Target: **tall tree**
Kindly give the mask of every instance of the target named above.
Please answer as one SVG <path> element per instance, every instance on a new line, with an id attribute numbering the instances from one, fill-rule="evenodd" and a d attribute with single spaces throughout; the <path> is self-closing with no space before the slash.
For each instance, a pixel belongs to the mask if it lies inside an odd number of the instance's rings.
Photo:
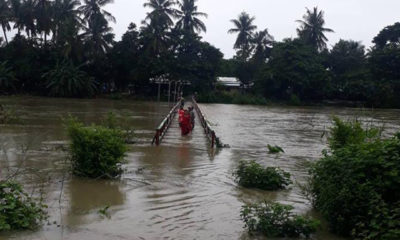
<path id="1" fill-rule="evenodd" d="M 253 38 L 252 41 L 255 47 L 254 48 L 253 60 L 257 63 L 264 63 L 270 53 L 271 47 L 272 49 L 272 44 L 274 40 L 273 36 L 268 33 L 268 29 L 264 29 L 266 30 L 259 31 L 255 33 Z"/>
<path id="2" fill-rule="evenodd" d="M 8 44 L 7 31 L 10 31 L 11 29 L 10 23 L 12 16 L 12 14 L 8 1 L 4 0 L 0 0 L 0 22 L 3 32 L 6 42 L 6 44 Z"/>
<path id="3" fill-rule="evenodd" d="M 334 45 L 328 56 L 328 64 L 332 77 L 333 97 L 348 100 L 365 100 L 371 96 L 372 89 L 371 85 L 372 85 L 368 78 L 368 72 L 366 66 L 366 62 L 365 47 L 360 42 L 341 40 Z"/>
<path id="4" fill-rule="evenodd" d="M 151 9 L 151 12 L 147 13 L 145 20 L 150 21 L 150 26 L 151 24 L 153 28 L 158 27 L 158 28 L 167 29 L 173 25 L 173 18 L 177 17 L 177 10 L 173 8 L 176 3 L 174 1 L 168 0 L 149 0 L 148 2 L 144 3 L 143 7 L 147 7 Z"/>
<path id="5" fill-rule="evenodd" d="M 53 9 L 52 4 L 49 0 L 36 0 L 35 5 L 34 12 L 36 20 L 36 30 L 44 36 L 44 44 L 46 44 L 47 40 L 47 35 L 49 35 L 52 27 L 52 13 Z"/>
<path id="6" fill-rule="evenodd" d="M 253 37 L 254 32 L 257 28 L 253 23 L 255 19 L 255 17 L 250 17 L 250 15 L 245 12 L 242 12 L 238 17 L 238 19 L 233 19 L 230 21 L 234 24 L 234 28 L 231 29 L 227 32 L 231 34 L 234 33 L 238 33 L 238 35 L 236 41 L 234 45 L 234 48 L 239 50 L 237 56 L 242 60 L 248 60 L 246 59 L 250 56 L 251 50 L 251 40 Z"/>
<path id="7" fill-rule="evenodd" d="M 53 19 L 54 23 L 52 27 L 53 36 L 53 40 L 56 42 L 61 41 L 60 35 L 64 35 L 63 33 L 67 31 L 71 24 L 75 25 L 75 26 L 79 31 L 83 26 L 83 21 L 80 17 L 80 12 L 78 8 L 81 4 L 80 0 L 55 0 L 54 5 L 53 15 Z M 76 35 L 72 36 L 75 37 Z"/>
<path id="8" fill-rule="evenodd" d="M 36 24 L 35 7 L 36 5 L 34 0 L 23 0 L 22 4 L 20 5 L 18 10 L 16 20 L 15 18 L 16 23 L 14 27 L 18 28 L 19 30 L 24 29 L 29 38 L 35 37 L 37 32 L 36 29 Z"/>
<path id="9" fill-rule="evenodd" d="M 92 60 L 96 60 L 98 57 L 103 56 L 110 47 L 113 41 L 114 35 L 115 34 L 111 33 L 112 28 L 108 26 L 108 20 L 115 21 L 115 19 L 112 14 L 100 8 L 112 2 L 112 0 L 84 0 L 84 4 L 77 9 L 83 14 L 84 20 L 87 24 L 86 30 L 84 34 L 86 40 L 89 55 Z"/>
<path id="10" fill-rule="evenodd" d="M 306 7 L 307 13 L 303 16 L 303 20 L 296 20 L 300 23 L 300 27 L 297 30 L 298 36 L 302 39 L 307 43 L 311 45 L 316 49 L 320 51 L 324 50 L 326 47 L 326 41 L 328 41 L 327 36 L 326 38 L 325 33 L 334 32 L 332 29 L 324 27 L 325 23 L 324 17 L 324 13 L 321 9 L 319 12 L 317 7 L 315 7 L 311 10 Z"/>
<path id="11" fill-rule="evenodd" d="M 178 3 L 180 8 L 178 12 L 179 19 L 176 25 L 177 28 L 182 29 L 188 31 L 192 33 L 197 32 L 206 32 L 206 27 L 204 23 L 198 18 L 201 17 L 205 17 L 209 16 L 207 14 L 202 12 L 198 12 L 198 7 L 194 4 L 196 4 L 197 0 L 182 0 L 182 1 Z"/>
<path id="12" fill-rule="evenodd" d="M 94 17 L 99 14 L 104 16 L 105 19 L 111 21 L 115 22 L 115 19 L 113 15 L 112 17 L 112 14 L 105 10 L 100 8 L 108 4 L 113 2 L 113 0 L 84 0 L 83 2 L 84 4 L 77 9 L 83 14 L 83 19 L 87 22 L 91 21 L 92 17 Z"/>

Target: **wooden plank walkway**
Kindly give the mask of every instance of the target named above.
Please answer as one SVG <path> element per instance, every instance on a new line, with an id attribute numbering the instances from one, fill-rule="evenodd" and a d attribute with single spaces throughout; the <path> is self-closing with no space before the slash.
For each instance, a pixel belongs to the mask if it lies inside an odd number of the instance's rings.
<path id="1" fill-rule="evenodd" d="M 185 136 L 182 136 L 178 121 L 178 114 L 176 114 L 171 124 L 162 141 L 162 146 L 179 147 L 183 146 L 198 149 L 202 149 L 206 150 L 210 148 L 209 142 L 204 132 L 202 125 L 200 124 L 199 117 L 196 111 L 194 109 L 195 117 L 195 127 L 192 132 Z M 192 106 L 192 102 L 186 102 L 185 109 L 186 109 Z"/>

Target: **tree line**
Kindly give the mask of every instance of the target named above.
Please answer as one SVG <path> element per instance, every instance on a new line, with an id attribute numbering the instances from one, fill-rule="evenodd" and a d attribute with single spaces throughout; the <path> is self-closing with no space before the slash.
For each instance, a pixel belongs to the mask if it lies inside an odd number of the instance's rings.
<path id="1" fill-rule="evenodd" d="M 295 103 L 303 101 L 319 102 L 325 100 L 360 101 L 370 106 L 383 107 L 400 107 L 400 56 L 400 22 L 386 27 L 373 39 L 373 46 L 368 50 L 359 42 L 351 40 L 341 40 L 328 51 L 326 33 L 334 32 L 332 29 L 325 27 L 324 12 L 315 7 L 307 10 L 302 19 L 297 21 L 299 25 L 296 38 L 288 38 L 278 42 L 269 34 L 267 29 L 258 31 L 254 23 L 255 18 L 244 12 L 239 15 L 237 19 L 231 20 L 234 26 L 228 33 L 237 33 L 237 37 L 234 47 L 237 51 L 235 56 L 231 59 L 223 61 L 220 73 L 224 75 L 235 76 L 239 78 L 243 86 L 252 86 L 250 92 L 269 99 L 283 100 Z"/>
<path id="2" fill-rule="evenodd" d="M 328 51 L 326 34 L 334 30 L 325 27 L 324 12 L 316 8 L 308 9 L 302 19 L 298 21 L 297 37 L 276 41 L 267 29 L 258 31 L 254 23 L 255 18 L 244 12 L 234 19 L 228 33 L 237 35 L 234 45 L 237 54 L 231 59 L 223 59 L 223 53 L 198 35 L 207 30 L 203 20 L 208 14 L 198 11 L 197 0 L 148 0 L 143 5 L 149 11 L 139 27 L 132 22 L 119 41 L 115 41 L 110 22 L 116 22 L 115 16 L 103 9 L 112 0 L 0 0 L 0 19 L 3 35 L 0 51 L 0 94 L 27 93 L 63 97 L 89 97 L 102 92 L 123 91 L 130 87 L 136 94 L 148 96 L 155 94 L 156 90 L 151 79 L 163 76 L 171 80 L 180 80 L 190 83 L 188 91 L 207 92 L 215 90 L 217 76 L 232 76 L 238 78 L 248 93 L 270 99 L 289 101 L 310 101 L 333 100 L 363 101 L 373 106 L 400 107 L 400 97 L 397 93 L 400 89 L 400 22 L 383 29 L 373 40 L 374 45 L 368 50 L 359 42 L 351 40 L 341 40 Z M 9 40 L 10 30 L 16 34 Z"/>

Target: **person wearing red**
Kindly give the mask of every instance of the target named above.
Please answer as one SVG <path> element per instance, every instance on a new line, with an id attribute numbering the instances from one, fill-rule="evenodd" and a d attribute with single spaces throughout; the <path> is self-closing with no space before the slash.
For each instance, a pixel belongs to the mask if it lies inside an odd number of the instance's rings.
<path id="1" fill-rule="evenodd" d="M 178 118 L 179 126 L 183 125 L 182 124 L 184 114 L 184 110 L 182 106 L 181 106 L 178 112 Z"/>
<path id="2" fill-rule="evenodd" d="M 192 128 L 191 123 L 191 119 L 190 114 L 188 110 L 184 110 L 184 112 L 181 124 L 181 133 L 182 135 L 186 135 L 189 134 Z"/>

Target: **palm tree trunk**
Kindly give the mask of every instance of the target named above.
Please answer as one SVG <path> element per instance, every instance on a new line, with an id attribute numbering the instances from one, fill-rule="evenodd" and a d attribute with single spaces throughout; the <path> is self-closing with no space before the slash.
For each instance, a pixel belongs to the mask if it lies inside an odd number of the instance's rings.
<path id="1" fill-rule="evenodd" d="M 8 40 L 6 32 L 4 26 L 2 26 L 2 28 L 6 42 L 7 46 L 8 44 Z"/>

